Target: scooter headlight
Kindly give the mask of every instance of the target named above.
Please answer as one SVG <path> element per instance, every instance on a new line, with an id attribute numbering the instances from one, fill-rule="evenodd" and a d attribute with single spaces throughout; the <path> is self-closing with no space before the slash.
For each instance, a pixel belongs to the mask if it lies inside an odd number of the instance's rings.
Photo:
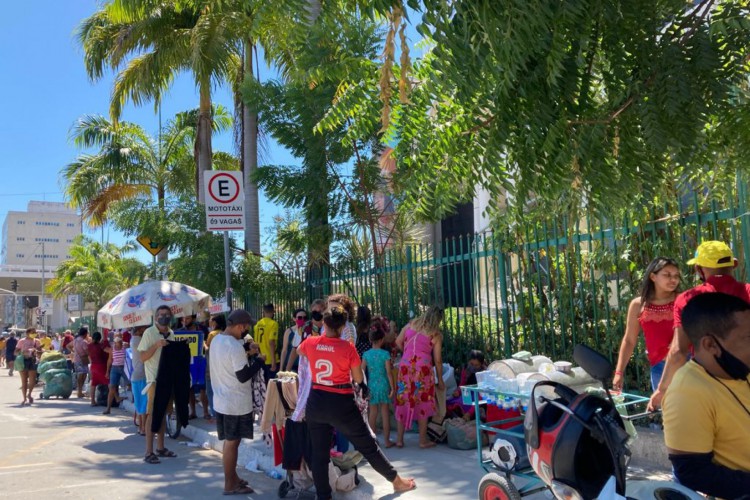
<path id="1" fill-rule="evenodd" d="M 567 485 L 557 481 L 553 480 L 550 487 L 555 498 L 559 500 L 584 500 L 580 493 L 573 488 Z"/>

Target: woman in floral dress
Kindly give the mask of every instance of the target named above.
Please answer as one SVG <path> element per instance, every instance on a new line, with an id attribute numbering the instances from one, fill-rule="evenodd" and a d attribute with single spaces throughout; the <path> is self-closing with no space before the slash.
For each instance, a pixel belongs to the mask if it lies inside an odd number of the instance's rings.
<path id="1" fill-rule="evenodd" d="M 411 428 L 414 420 L 418 421 L 419 435 L 419 444 L 421 448 L 428 448 L 436 445 L 426 437 L 428 419 L 437 412 L 434 366 L 437 372 L 437 390 L 445 390 L 442 373 L 442 337 L 440 326 L 444 316 L 443 310 L 432 305 L 423 315 L 406 325 L 396 340 L 396 344 L 403 354 L 398 370 L 398 376 L 395 415 L 398 425 L 396 446 L 400 448 L 404 446 L 404 433 L 406 428 Z"/>

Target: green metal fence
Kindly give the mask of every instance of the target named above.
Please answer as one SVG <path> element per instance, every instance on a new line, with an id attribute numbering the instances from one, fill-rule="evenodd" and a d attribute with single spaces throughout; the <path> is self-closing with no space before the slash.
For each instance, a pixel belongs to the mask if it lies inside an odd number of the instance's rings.
<path id="1" fill-rule="evenodd" d="M 581 216 L 563 215 L 541 222 L 526 222 L 502 233 L 469 234 L 434 244 L 401 245 L 388 249 L 377 266 L 373 258 L 326 267 L 318 278 L 305 275 L 271 277 L 256 289 L 244 294 L 244 306 L 259 318 L 262 303 L 274 302 L 282 326 L 289 326 L 293 309 L 306 306 L 310 299 L 344 292 L 377 314 L 385 314 L 400 326 L 432 303 L 445 306 L 443 358 L 455 365 L 465 362 L 469 349 L 481 349 L 491 359 L 506 357 L 521 349 L 560 359 L 570 359 L 574 344 L 585 342 L 615 359 L 624 330 L 628 303 L 636 295 L 647 263 L 660 254 L 686 263 L 701 240 L 717 239 L 729 242 L 740 262 L 737 278 L 748 278 L 748 221 L 745 186 L 730 187 L 723 202 L 705 200 L 695 194 L 615 220 L 585 214 Z M 648 369 L 642 339 L 628 367 L 628 389 L 648 390 Z M 687 265 L 682 268 L 684 290 L 696 284 Z"/>

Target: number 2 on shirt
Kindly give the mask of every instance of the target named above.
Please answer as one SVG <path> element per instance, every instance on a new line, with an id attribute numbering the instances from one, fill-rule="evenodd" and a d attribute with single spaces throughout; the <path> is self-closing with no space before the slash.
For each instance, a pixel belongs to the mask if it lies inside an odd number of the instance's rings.
<path id="1" fill-rule="evenodd" d="M 315 368 L 316 372 L 315 379 L 315 383 L 322 385 L 333 385 L 333 382 L 329 378 L 333 372 L 333 364 L 331 361 L 324 359 L 318 359 L 315 363 Z"/>

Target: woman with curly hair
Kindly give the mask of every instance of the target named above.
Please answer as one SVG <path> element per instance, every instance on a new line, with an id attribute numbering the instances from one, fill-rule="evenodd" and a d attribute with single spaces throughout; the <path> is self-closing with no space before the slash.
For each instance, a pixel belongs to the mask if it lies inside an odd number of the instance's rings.
<path id="1" fill-rule="evenodd" d="M 396 446 L 400 448 L 404 446 L 404 431 L 412 426 L 414 419 L 418 421 L 419 437 L 420 448 L 428 448 L 436 445 L 427 438 L 427 420 L 437 412 L 434 367 L 437 373 L 437 389 L 445 391 L 442 370 L 442 336 L 440 325 L 444 317 L 443 309 L 432 305 L 424 314 L 407 324 L 396 339 L 396 344 L 403 354 L 398 370 L 395 416 L 398 425 Z"/>

